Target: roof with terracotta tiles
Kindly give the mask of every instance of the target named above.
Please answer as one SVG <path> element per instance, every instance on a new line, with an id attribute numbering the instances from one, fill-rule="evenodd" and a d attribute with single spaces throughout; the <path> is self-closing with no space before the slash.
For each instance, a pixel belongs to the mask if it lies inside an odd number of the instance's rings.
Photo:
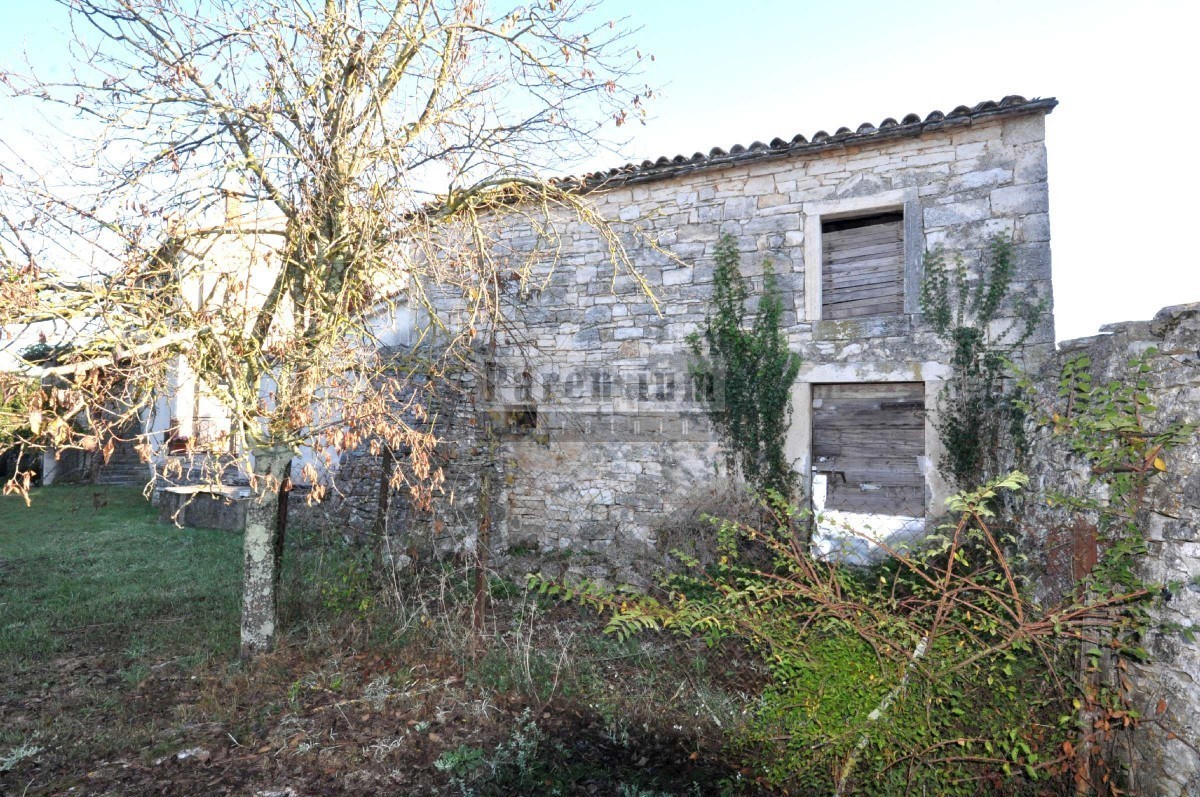
<path id="1" fill-rule="evenodd" d="M 973 124 L 981 120 L 1032 113 L 1049 113 L 1058 104 L 1056 98 L 1039 98 L 1027 99 L 1018 95 L 1009 95 L 998 101 L 985 101 L 972 106 L 961 105 L 946 114 L 936 110 L 923 117 L 911 112 L 898 121 L 890 116 L 876 125 L 865 121 L 854 130 L 843 126 L 831 135 L 822 129 L 809 138 L 798 134 L 787 140 L 775 138 L 768 143 L 756 141 L 748 146 L 735 145 L 727 151 L 717 146 L 705 154 L 665 156 L 638 164 L 628 163 L 622 167 L 554 180 L 561 186 L 593 190 L 610 188 L 625 184 L 655 181 L 695 171 L 799 154 L 816 154 L 848 147 L 916 136 L 928 131 Z"/>

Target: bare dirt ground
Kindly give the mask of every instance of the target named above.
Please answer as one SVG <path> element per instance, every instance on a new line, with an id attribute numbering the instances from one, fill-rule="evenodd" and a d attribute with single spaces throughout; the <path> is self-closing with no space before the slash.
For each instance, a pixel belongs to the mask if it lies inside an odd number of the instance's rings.
<path id="1" fill-rule="evenodd" d="M 0 729 L 45 728 L 66 744 L 50 744 L 0 776 L 5 794 L 236 794 L 281 795 L 372 794 L 718 794 L 736 774 L 711 726 L 696 728 L 694 716 L 668 708 L 656 717 L 612 716 L 612 709 L 557 696 L 545 701 L 519 691 L 506 694 L 471 682 L 454 659 L 361 653 L 315 659 L 303 650 L 290 647 L 250 669 L 212 667 L 193 670 L 168 661 L 152 667 L 139 682 L 130 685 L 118 661 L 106 656 L 74 656 L 46 662 L 9 681 L 0 700 Z M 626 669 L 624 677 L 638 678 L 639 670 Z M 87 739 L 91 727 L 102 740 Z"/>

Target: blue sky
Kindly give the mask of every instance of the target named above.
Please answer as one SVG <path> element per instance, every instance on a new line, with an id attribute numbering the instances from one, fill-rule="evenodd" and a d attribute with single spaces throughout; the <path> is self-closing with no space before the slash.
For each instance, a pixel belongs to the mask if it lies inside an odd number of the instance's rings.
<path id="1" fill-rule="evenodd" d="M 1200 105 L 1195 98 L 1200 11 L 1183 2 L 1148 1 L 1139 3 L 1060 0 L 888 2 L 862 0 L 852 3 L 762 0 L 601 0 L 601 12 L 640 28 L 636 43 L 656 56 L 644 78 L 660 89 L 647 126 L 631 129 L 625 155 L 635 160 L 812 132 L 967 104 L 1011 94 L 1058 97 L 1062 105 L 1048 118 L 1052 237 L 1058 338 L 1089 335 L 1102 323 L 1150 318 L 1161 306 L 1200 300 L 1200 258 L 1192 241 L 1200 167 L 1191 136 L 1200 126 Z M 0 61 L 24 45 L 52 70 L 63 57 L 65 16 L 51 0 L 0 0 Z M 7 131 L 22 121 L 0 102 L 0 125 Z"/>

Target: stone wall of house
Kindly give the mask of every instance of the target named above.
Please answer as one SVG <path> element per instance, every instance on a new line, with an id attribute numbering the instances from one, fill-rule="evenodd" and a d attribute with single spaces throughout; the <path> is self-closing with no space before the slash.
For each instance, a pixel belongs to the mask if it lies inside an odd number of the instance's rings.
<path id="1" fill-rule="evenodd" d="M 532 269 L 507 294 L 509 323 L 499 331 L 488 378 L 493 393 L 478 405 L 477 431 L 488 426 L 497 479 L 490 506 L 494 548 L 560 556 L 569 571 L 629 577 L 628 559 L 653 550 L 659 525 L 694 506 L 696 498 L 726 478 L 717 445 L 688 376 L 687 336 L 699 329 L 710 311 L 715 248 L 721 234 L 735 236 L 745 272 L 758 291 L 767 260 L 778 274 L 790 344 L 805 360 L 801 378 L 816 381 L 925 380 L 949 359 L 945 347 L 922 322 L 918 298 L 922 252 L 940 244 L 976 265 L 993 233 L 1011 235 L 1016 252 L 1016 289 L 1029 296 L 1050 297 L 1050 261 L 1044 105 L 1028 111 L 933 124 L 914 134 L 680 171 L 666 176 L 648 174 L 588 193 L 600 215 L 617 223 L 637 275 L 614 269 L 607 244 L 594 228 L 575 220 L 551 220 L 555 241 L 514 214 L 498 226 L 495 256 Z M 903 208 L 905 220 L 906 298 L 904 314 L 863 320 L 823 321 L 816 316 L 809 260 L 820 256 L 811 224 L 819 216 Z M 1054 347 L 1050 320 L 1028 340 L 1027 360 L 1045 357 Z M 442 522 L 450 533 L 470 538 L 480 522 L 475 513 L 456 512 Z M 458 470 L 482 444 L 473 433 L 465 441 L 446 436 Z M 346 493 L 376 494 L 372 487 L 345 487 Z M 443 306 L 452 311 L 455 297 L 444 297 Z M 458 505 L 470 499 L 455 490 Z"/>
<path id="2" fill-rule="evenodd" d="M 1148 551 L 1140 560 L 1141 577 L 1163 591 L 1152 611 L 1152 626 L 1144 643 L 1151 659 L 1131 667 L 1132 694 L 1144 720 L 1130 736 L 1132 793 L 1156 797 L 1181 797 L 1200 793 L 1200 646 L 1193 635 L 1200 621 L 1200 436 L 1164 456 L 1167 470 L 1152 479 L 1141 521 Z M 1034 380 L 1041 405 L 1055 405 L 1062 367 L 1067 360 L 1086 355 L 1095 383 L 1145 381 L 1154 411 L 1145 424 L 1151 431 L 1173 423 L 1200 423 L 1200 303 L 1163 309 L 1152 321 L 1112 325 L 1098 336 L 1063 343 L 1055 357 L 1048 361 Z M 1041 559 L 1043 600 L 1052 601 L 1094 560 L 1096 520 L 1040 501 L 1026 520 L 1041 536 L 1033 545 Z M 1089 466 L 1071 453 L 1065 441 L 1044 428 L 1035 433 L 1030 460 L 1036 494 L 1059 492 L 1076 496 L 1096 494 L 1089 484 Z M 1129 363 L 1149 352 L 1150 372 L 1141 375 Z"/>
<path id="3" fill-rule="evenodd" d="M 504 507 L 493 500 L 487 502 L 488 513 L 483 512 L 485 479 L 495 494 L 502 482 L 496 450 L 488 441 L 491 418 L 482 405 L 483 359 L 478 359 L 447 375 L 422 403 L 425 415 L 408 419 L 417 428 L 428 428 L 440 441 L 428 458 L 443 477 L 429 506 L 423 506 L 405 485 L 422 481 L 414 473 L 409 451 L 398 451 L 385 458 L 379 441 L 370 441 L 343 455 L 323 501 L 298 510 L 303 522 L 318 522 L 341 531 L 346 537 L 380 547 L 383 554 L 402 563 L 421 558 L 474 551 L 482 523 L 503 527 Z M 495 547 L 502 552 L 503 539 Z"/>
<path id="4" fill-rule="evenodd" d="M 948 359 L 944 346 L 922 323 L 917 295 L 909 295 L 904 315 L 870 320 L 816 321 L 806 303 L 806 220 L 810 214 L 900 205 L 905 209 L 908 269 L 918 273 L 923 250 L 941 244 L 975 264 L 992 233 L 1012 235 L 1016 254 L 1016 291 L 1050 296 L 1050 262 L 1044 114 L 1038 113 L 947 129 L 881 146 L 850 146 L 841 151 L 699 171 L 665 180 L 623 186 L 593 195 L 603 216 L 640 226 L 662 250 L 630 240 L 630 254 L 655 301 L 627 274 L 613 273 L 604 245 L 594 231 L 576 222 L 566 227 L 555 269 L 527 281 L 536 288 L 511 303 L 516 334 L 499 356 L 515 373 L 534 375 L 526 399 L 544 415 L 567 414 L 522 436 L 513 434 L 502 446 L 508 536 L 512 542 L 545 550 L 584 552 L 655 544 L 657 524 L 687 507 L 710 481 L 726 478 L 700 403 L 688 394 L 686 340 L 710 314 L 716 241 L 725 232 L 736 237 L 744 271 L 760 289 L 764 263 L 770 261 L 778 277 L 786 309 L 784 321 L 792 348 L 801 354 L 807 371 L 837 365 L 857 379 L 893 378 L 898 370 L 914 374 Z M 622 418 L 626 425 L 613 432 L 597 421 L 588 433 L 571 435 L 588 413 L 578 405 Z M 1030 358 L 1045 356 L 1053 347 L 1052 322 L 1030 339 Z M 515 254 L 535 244 L 527 229 L 508 228 L 502 239 Z M 611 377 L 613 399 L 603 395 L 600 380 Z M 639 431 L 629 429 L 631 417 L 644 420 Z M 576 385 L 576 403 L 565 387 Z"/>

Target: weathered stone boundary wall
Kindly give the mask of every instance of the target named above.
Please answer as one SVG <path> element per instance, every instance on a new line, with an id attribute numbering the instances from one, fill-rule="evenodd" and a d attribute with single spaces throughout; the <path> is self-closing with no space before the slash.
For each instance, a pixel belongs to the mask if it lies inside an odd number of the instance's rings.
<path id="1" fill-rule="evenodd" d="M 1180 797 L 1200 794 L 1200 646 L 1192 635 L 1200 625 L 1200 437 L 1166 455 L 1167 471 L 1152 479 L 1143 522 L 1149 553 L 1141 560 L 1142 578 L 1163 588 L 1162 597 L 1153 610 L 1153 627 L 1144 643 L 1152 658 L 1147 663 L 1134 666 L 1130 675 L 1137 707 L 1146 719 L 1131 734 L 1128 754 L 1135 795 Z M 1105 334 L 1063 343 L 1034 379 L 1041 405 L 1054 405 L 1064 363 L 1087 355 L 1095 383 L 1147 381 L 1149 397 L 1156 410 L 1147 426 L 1153 430 L 1175 422 L 1200 422 L 1200 307 L 1200 303 L 1165 308 L 1151 321 L 1118 324 L 1103 328 Z M 1033 528 L 1045 530 L 1040 545 L 1044 577 L 1041 586 L 1047 601 L 1073 581 L 1072 555 L 1093 546 L 1087 536 L 1094 527 L 1066 510 L 1049 507 L 1042 500 L 1027 519 Z M 1080 496 L 1088 487 L 1088 466 L 1046 428 L 1035 432 L 1030 460 L 1035 495 L 1057 492 Z M 1151 351 L 1149 373 L 1139 374 L 1129 363 Z M 1157 711 L 1161 701 L 1165 701 L 1165 712 Z"/>

